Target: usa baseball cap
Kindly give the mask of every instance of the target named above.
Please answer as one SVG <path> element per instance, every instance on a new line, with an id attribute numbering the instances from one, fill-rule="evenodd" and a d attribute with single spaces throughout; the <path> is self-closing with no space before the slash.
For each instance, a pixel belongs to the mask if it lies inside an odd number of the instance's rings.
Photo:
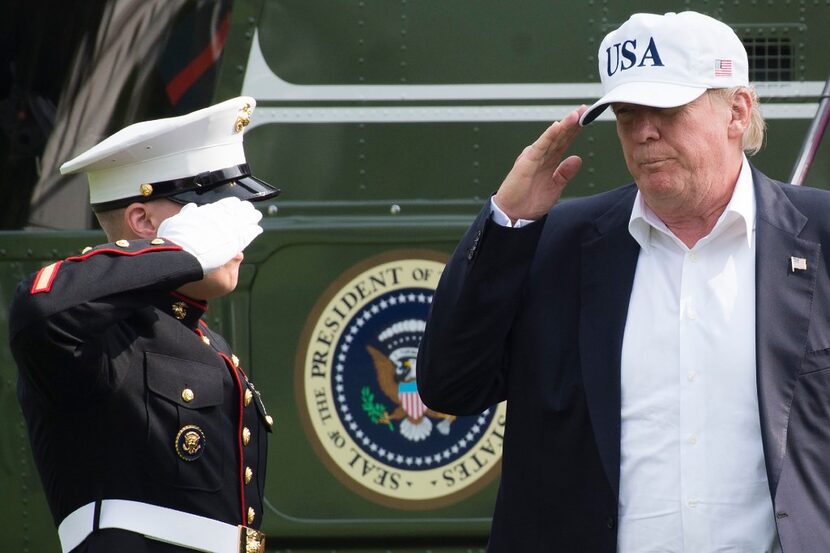
<path id="1" fill-rule="evenodd" d="M 581 116 L 580 123 L 583 127 L 597 118 L 610 104 L 620 102 L 660 108 L 667 108 L 685 105 L 702 95 L 707 89 L 749 86 L 747 54 L 742 42 L 729 26 L 711 17 L 692 11 L 678 13 L 671 12 L 663 15 L 640 13 L 632 15 L 627 21 L 604 37 L 598 52 L 598 67 L 604 94 Z"/>
<path id="2" fill-rule="evenodd" d="M 164 198 L 180 203 L 208 204 L 231 195 L 247 201 L 259 201 L 279 195 L 280 190 L 253 176 L 246 160 L 243 145 L 243 133 L 252 116 L 256 103 L 252 97 L 237 97 L 182 116 L 146 121 L 130 125 L 62 165 L 60 169 L 62 174 L 85 172 L 88 176 L 91 207 L 98 212 L 124 207 L 134 202 L 144 202 Z"/>

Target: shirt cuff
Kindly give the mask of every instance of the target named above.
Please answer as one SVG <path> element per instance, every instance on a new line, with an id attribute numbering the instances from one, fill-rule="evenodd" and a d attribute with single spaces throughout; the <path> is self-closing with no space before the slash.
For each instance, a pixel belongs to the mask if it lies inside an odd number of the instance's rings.
<path id="1" fill-rule="evenodd" d="M 534 222 L 534 220 L 528 219 L 518 219 L 514 224 L 510 219 L 496 203 L 491 196 L 491 220 L 499 226 L 511 228 L 520 228 Z"/>

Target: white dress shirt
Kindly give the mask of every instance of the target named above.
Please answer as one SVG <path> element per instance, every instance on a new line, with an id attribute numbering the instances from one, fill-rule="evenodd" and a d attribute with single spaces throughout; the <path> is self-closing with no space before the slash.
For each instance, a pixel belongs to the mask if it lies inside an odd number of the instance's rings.
<path id="1" fill-rule="evenodd" d="M 770 553 L 778 547 L 771 499 L 765 471 L 756 383 L 755 342 L 755 205 L 753 185 L 748 164 L 745 159 L 732 198 L 710 234 L 689 249 L 660 221 L 637 193 L 628 228 L 641 247 L 630 300 L 621 357 L 621 449 L 618 553 L 682 552 L 687 553 Z"/>
<path id="2" fill-rule="evenodd" d="M 764 462 L 756 384 L 755 341 L 755 200 L 749 163 L 745 159 L 732 199 L 710 233 L 689 250 L 645 204 L 638 191 L 628 229 L 641 247 L 629 304 L 621 357 L 621 451 L 618 542 L 618 553 L 780 553 Z M 523 226 L 526 220 L 513 225 L 493 201 L 493 221 L 503 226 Z"/>

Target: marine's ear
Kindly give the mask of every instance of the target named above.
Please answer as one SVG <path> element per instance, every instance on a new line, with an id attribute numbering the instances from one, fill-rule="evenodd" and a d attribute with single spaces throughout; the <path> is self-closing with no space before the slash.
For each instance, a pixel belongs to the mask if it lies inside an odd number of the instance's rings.
<path id="1" fill-rule="evenodd" d="M 164 198 L 145 202 L 135 202 L 125 208 L 124 223 L 126 232 L 133 236 L 124 236 L 124 238 L 137 238 L 146 239 L 155 237 L 160 226 L 163 221 L 181 211 L 182 205 Z"/>
<path id="2" fill-rule="evenodd" d="M 129 205 L 125 208 L 124 215 L 124 229 L 134 236 L 126 236 L 123 238 L 141 238 L 145 239 L 155 237 L 157 231 L 157 227 L 160 221 L 156 222 L 154 217 L 152 208 L 146 203 L 135 202 Z"/>

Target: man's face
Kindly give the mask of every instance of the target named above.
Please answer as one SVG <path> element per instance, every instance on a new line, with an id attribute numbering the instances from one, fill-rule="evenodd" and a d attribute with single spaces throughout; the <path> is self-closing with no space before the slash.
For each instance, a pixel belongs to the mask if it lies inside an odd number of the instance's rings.
<path id="1" fill-rule="evenodd" d="M 236 256 L 221 267 L 205 276 L 202 280 L 188 283 L 179 288 L 179 292 L 195 299 L 204 300 L 209 300 L 227 295 L 237 287 L 239 268 L 244 256 L 240 251 Z M 163 220 L 176 214 L 182 209 L 183 205 L 165 199 L 147 203 L 148 207 L 151 203 L 159 225 Z"/>
<path id="2" fill-rule="evenodd" d="M 718 98 L 707 93 L 692 102 L 680 107 L 663 109 L 623 103 L 612 105 L 617 121 L 617 130 L 627 166 L 646 202 L 653 209 L 658 206 L 670 209 L 693 209 L 702 206 L 721 193 L 720 186 L 724 178 L 724 169 L 735 154 L 729 142 L 727 131 L 731 116 L 730 105 Z"/>

